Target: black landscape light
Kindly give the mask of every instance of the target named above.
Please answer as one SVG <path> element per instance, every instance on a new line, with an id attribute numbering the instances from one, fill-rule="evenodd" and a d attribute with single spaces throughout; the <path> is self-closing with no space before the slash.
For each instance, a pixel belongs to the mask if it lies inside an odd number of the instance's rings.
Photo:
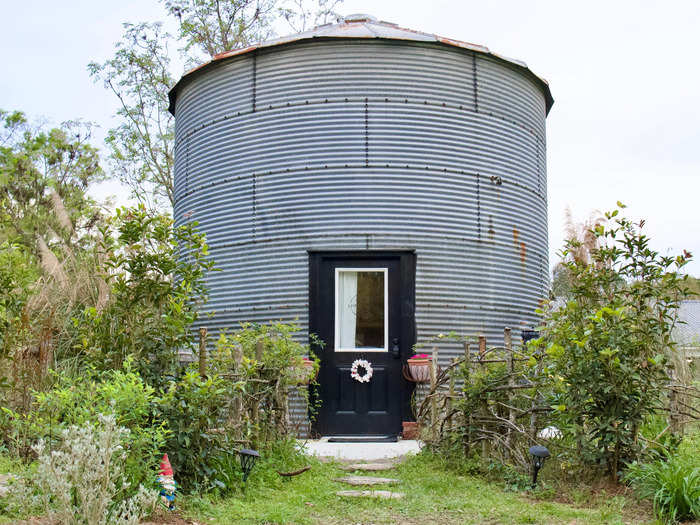
<path id="1" fill-rule="evenodd" d="M 260 456 L 260 455 L 257 451 L 248 449 L 241 449 L 238 451 L 240 458 L 241 465 L 243 472 L 243 480 L 245 484 L 249 475 L 253 468 L 255 463 Z"/>
<path id="2" fill-rule="evenodd" d="M 533 446 L 528 450 L 533 457 L 533 465 L 532 484 L 532 488 L 535 488 L 537 479 L 538 472 L 541 468 L 548 457 L 550 457 L 550 452 L 546 447 L 540 446 Z"/>

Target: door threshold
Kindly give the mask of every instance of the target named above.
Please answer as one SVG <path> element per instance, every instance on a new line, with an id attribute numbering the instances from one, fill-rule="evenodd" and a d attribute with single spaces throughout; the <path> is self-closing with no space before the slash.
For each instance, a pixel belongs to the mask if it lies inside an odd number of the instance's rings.
<path id="1" fill-rule="evenodd" d="M 327 442 L 332 443 L 391 443 L 399 441 L 397 435 L 359 435 L 355 436 L 349 435 L 351 436 L 332 436 L 328 438 Z"/>

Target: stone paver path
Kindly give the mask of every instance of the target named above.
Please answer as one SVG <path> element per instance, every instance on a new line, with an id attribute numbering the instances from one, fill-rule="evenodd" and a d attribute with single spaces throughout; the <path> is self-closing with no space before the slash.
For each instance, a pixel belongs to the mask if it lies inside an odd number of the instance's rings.
<path id="1" fill-rule="evenodd" d="M 344 483 L 350 485 L 355 486 L 389 484 L 394 484 L 399 483 L 399 479 L 377 477 L 359 476 L 345 476 L 347 477 L 337 478 L 333 481 Z"/>
<path id="2" fill-rule="evenodd" d="M 405 494 L 398 492 L 394 492 L 382 490 L 349 490 L 347 491 L 340 491 L 336 492 L 337 495 L 343 497 L 366 497 L 384 499 L 398 499 L 403 498 Z"/>
<path id="3" fill-rule="evenodd" d="M 368 472 L 383 471 L 390 470 L 395 468 L 395 464 L 387 462 L 388 463 L 355 463 L 344 465 L 340 467 L 342 470 L 351 472 L 356 471 L 363 471 Z"/>

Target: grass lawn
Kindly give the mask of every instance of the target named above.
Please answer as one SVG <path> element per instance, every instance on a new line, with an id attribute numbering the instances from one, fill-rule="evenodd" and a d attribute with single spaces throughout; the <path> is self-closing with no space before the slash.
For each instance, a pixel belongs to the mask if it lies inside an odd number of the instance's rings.
<path id="1" fill-rule="evenodd" d="M 302 524 L 365 523 L 401 523 L 408 524 L 431 523 L 517 524 L 528 523 L 604 524 L 627 523 L 654 523 L 649 507 L 641 506 L 631 497 L 568 487 L 565 496 L 547 485 L 545 469 L 543 473 L 545 488 L 534 493 L 507 491 L 504 484 L 491 483 L 476 477 L 458 475 L 441 467 L 438 459 L 424 453 L 409 459 L 392 471 L 376 472 L 376 476 L 397 478 L 401 482 L 392 490 L 406 493 L 402 500 L 387 500 L 337 497 L 334 492 L 353 488 L 334 482 L 333 478 L 349 474 L 339 469 L 339 464 L 308 460 L 313 465 L 312 470 L 285 482 L 264 464 L 254 470 L 245 493 L 228 498 L 188 497 L 180 500 L 183 515 L 199 523 L 296 523 Z M 571 505 L 552 500 L 572 501 Z"/>
<path id="2" fill-rule="evenodd" d="M 478 477 L 457 474 L 444 468 L 438 458 L 424 452 L 406 460 L 393 470 L 358 474 L 397 478 L 401 483 L 392 487 L 381 486 L 376 488 L 406 493 L 401 500 L 387 500 L 337 497 L 335 491 L 355 489 L 331 480 L 350 474 L 341 470 L 339 463 L 325 463 L 310 458 L 311 470 L 285 482 L 274 469 L 292 470 L 301 466 L 299 456 L 260 462 L 253 471 L 245 491 L 229 497 L 178 495 L 178 513 L 161 513 L 153 520 L 157 523 L 197 523 L 201 525 L 242 523 L 259 524 L 275 523 L 308 524 L 377 524 L 381 523 L 414 524 L 434 523 L 447 524 L 516 524 L 529 523 L 556 524 L 582 524 L 655 523 L 649 505 L 641 504 L 630 495 L 591 490 L 585 484 L 578 488 L 548 481 L 548 467 L 541 472 L 543 487 L 534 492 L 506 490 L 506 483 L 490 482 Z M 0 474 L 26 469 L 16 462 L 0 455 Z M 16 523 L 17 517 L 4 515 L 0 503 L 0 523 Z"/>

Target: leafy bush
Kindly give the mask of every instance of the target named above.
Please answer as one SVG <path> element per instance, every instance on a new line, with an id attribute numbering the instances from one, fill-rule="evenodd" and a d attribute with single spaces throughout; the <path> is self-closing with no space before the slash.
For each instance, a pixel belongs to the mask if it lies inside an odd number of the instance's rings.
<path id="1" fill-rule="evenodd" d="M 189 370 L 179 381 L 173 381 L 161 399 L 160 413 L 172 433 L 166 445 L 178 480 L 187 489 L 230 491 L 241 484 L 241 471 L 236 450 L 242 444 L 262 451 L 271 443 L 286 441 L 288 434 L 285 396 L 288 388 L 298 382 L 298 368 L 304 366 L 303 357 L 309 354 L 309 347 L 295 340 L 292 335 L 300 329 L 292 324 L 273 323 L 265 325 L 243 324 L 239 330 L 230 335 L 221 334 L 214 350 L 211 354 L 207 378 L 202 378 L 196 370 Z M 319 364 L 314 360 L 315 370 Z"/>
<path id="2" fill-rule="evenodd" d="M 606 214 L 607 224 L 597 224 L 591 232 L 598 241 L 590 253 L 590 260 L 568 256 L 580 246 L 579 241 L 569 240 L 564 251 L 564 265 L 571 279 L 570 299 L 562 306 L 545 312 L 543 336 L 536 344 L 547 354 L 545 373 L 552 379 L 552 404 L 558 419 L 555 424 L 576 442 L 574 456 L 590 465 L 602 465 L 615 481 L 624 461 L 630 461 L 639 456 L 638 435 L 641 424 L 664 405 L 669 376 L 667 372 L 668 356 L 674 347 L 671 336 L 674 317 L 680 301 L 685 295 L 684 278 L 676 272 L 691 258 L 688 253 L 675 257 L 663 256 L 649 248 L 649 239 L 641 232 L 644 222 L 634 223 L 625 218 L 618 218 L 619 209 Z"/>
<path id="3" fill-rule="evenodd" d="M 134 491 L 126 490 L 130 487 L 123 471 L 123 464 L 129 431 L 117 425 L 114 417 L 99 415 L 97 425 L 70 426 L 62 431 L 58 449 L 53 449 L 43 439 L 35 447 L 38 457 L 37 471 L 15 489 L 15 497 L 29 507 L 38 503 L 47 516 L 59 523 L 96 525 L 107 524 L 135 524 L 155 507 L 157 492 L 140 486 Z"/>
<path id="4" fill-rule="evenodd" d="M 171 383 L 159 402 L 159 415 L 166 424 L 171 432 L 165 444 L 178 482 L 186 489 L 209 489 L 213 481 L 214 461 L 223 437 L 217 430 L 223 419 L 227 398 L 230 392 L 226 387 L 225 381 L 217 374 L 203 379 L 196 370 L 188 370 L 179 381 Z"/>
<path id="5" fill-rule="evenodd" d="M 133 487 L 141 483 L 148 485 L 154 484 L 155 472 L 168 433 L 164 424 L 157 419 L 157 410 L 158 397 L 154 389 L 145 383 L 132 369 L 128 361 L 124 371 L 111 371 L 95 373 L 93 377 L 59 378 L 57 384 L 50 391 L 37 393 L 33 411 L 26 416 L 5 410 L 12 418 L 18 432 L 24 432 L 25 447 L 41 439 L 51 446 L 62 435 L 62 431 L 71 426 L 84 426 L 95 422 L 99 414 L 110 414 L 115 418 L 116 424 L 130 431 L 125 436 L 128 451 L 125 456 L 125 474 Z"/>
<path id="6" fill-rule="evenodd" d="M 236 367 L 234 362 L 236 351 L 240 351 L 242 358 L 242 369 L 248 377 L 258 377 L 262 373 L 272 377 L 282 375 L 286 386 L 294 385 L 296 378 L 293 368 L 303 366 L 302 359 L 308 355 L 315 363 L 314 371 L 318 371 L 318 360 L 310 351 L 309 345 L 303 344 L 294 338 L 294 334 L 300 332 L 300 326 L 290 323 L 272 322 L 268 324 L 241 323 L 241 327 L 230 336 L 222 333 L 212 360 L 212 364 L 216 370 L 225 373 Z M 321 342 L 312 335 L 311 339 L 314 345 Z"/>
<path id="7" fill-rule="evenodd" d="M 115 216 L 110 219 L 110 228 L 116 232 L 116 239 L 106 230 L 100 249 L 106 256 L 104 272 L 110 286 L 109 301 L 103 308 L 89 307 L 74 321 L 79 347 L 96 369 L 117 369 L 129 357 L 133 357 L 133 362 L 140 375 L 152 386 L 161 387 L 178 375 L 178 351 L 195 348 L 190 328 L 197 317 L 197 305 L 206 298 L 205 274 L 214 267 L 207 257 L 208 250 L 204 235 L 196 231 L 194 223 L 175 228 L 170 217 L 163 215 L 153 215 L 141 207 L 118 209 Z"/>

